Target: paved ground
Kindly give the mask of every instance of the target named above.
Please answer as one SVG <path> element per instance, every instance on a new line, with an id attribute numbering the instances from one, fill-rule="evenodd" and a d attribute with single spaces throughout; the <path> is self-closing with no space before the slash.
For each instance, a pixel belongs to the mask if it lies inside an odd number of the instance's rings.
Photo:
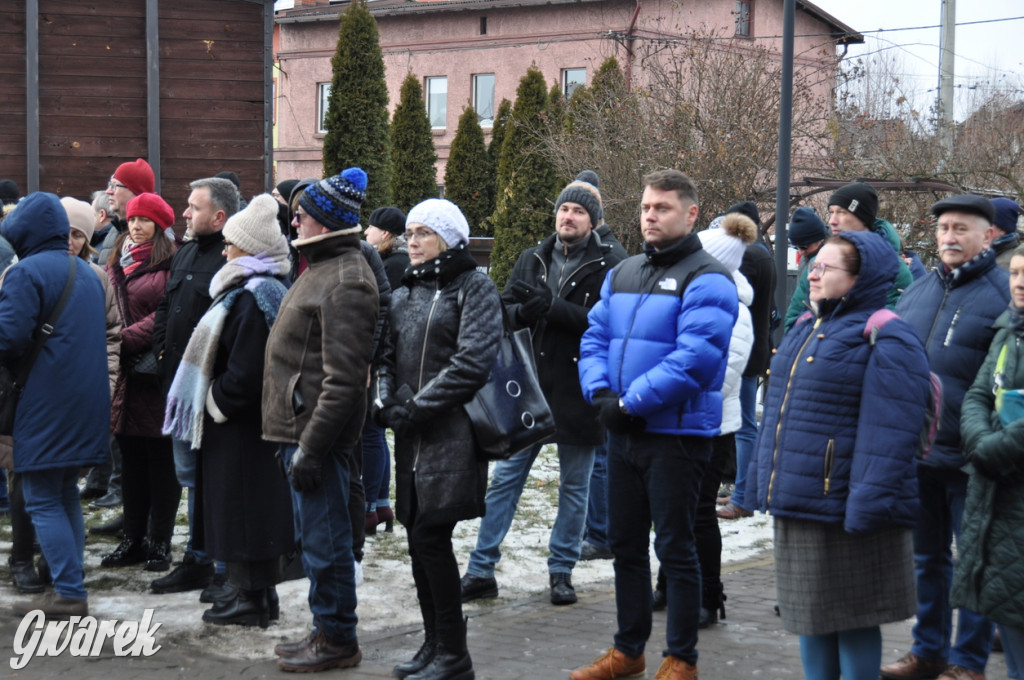
<path id="1" fill-rule="evenodd" d="M 585 664 L 609 646 L 614 629 L 614 594 L 611 582 L 581 593 L 579 603 L 569 607 L 552 607 L 544 596 L 493 606 L 483 603 L 468 605 L 470 647 L 478 680 L 510 680 L 565 679 L 569 669 Z M 723 578 L 728 599 L 726 620 L 701 633 L 699 670 L 703 680 L 722 679 L 788 680 L 802 678 L 797 638 L 784 632 L 773 610 L 775 595 L 771 556 L 726 566 Z M 107 648 L 100 659 L 75 658 L 67 654 L 51 658 L 34 658 L 25 669 L 13 671 L 8 663 L 19 618 L 0 616 L 0 678 L 35 679 L 65 677 L 75 680 L 144 678 L 158 680 L 174 678 L 285 678 L 270 656 L 243 661 L 205 654 L 199 646 L 165 646 L 151 658 L 115 658 Z M 390 677 L 392 665 L 409 657 L 421 643 L 420 631 L 406 627 L 361 637 L 364 659 L 359 668 L 324 673 L 316 677 L 335 677 L 345 680 L 366 680 Z M 904 653 L 910 645 L 910 622 L 904 622 L 883 627 L 884 661 L 891 661 Z M 649 678 L 659 664 L 664 640 L 664 614 L 655 614 L 654 633 L 647 653 Z M 992 655 L 987 677 L 1000 679 L 1007 677 L 1001 653 Z M 273 626 L 266 632 L 268 653 L 276 641 Z"/>

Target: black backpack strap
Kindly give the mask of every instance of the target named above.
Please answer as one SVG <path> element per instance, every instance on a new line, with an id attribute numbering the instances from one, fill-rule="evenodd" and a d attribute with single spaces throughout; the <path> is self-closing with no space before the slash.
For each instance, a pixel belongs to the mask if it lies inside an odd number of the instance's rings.
<path id="1" fill-rule="evenodd" d="M 63 311 L 70 297 L 74 284 L 77 265 L 77 257 L 69 255 L 70 269 L 67 281 L 60 297 L 48 320 L 37 328 L 36 337 L 33 347 L 16 382 L 16 386 L 23 387 L 27 381 L 30 372 L 43 346 L 54 330 L 55 326 Z"/>

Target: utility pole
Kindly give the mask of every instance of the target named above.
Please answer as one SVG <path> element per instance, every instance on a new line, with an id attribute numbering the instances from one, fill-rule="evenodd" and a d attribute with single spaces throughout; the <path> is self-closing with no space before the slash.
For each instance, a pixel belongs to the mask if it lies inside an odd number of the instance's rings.
<path id="1" fill-rule="evenodd" d="M 788 273 L 788 233 L 792 140 L 793 77 L 794 69 L 795 21 L 796 0 L 783 0 L 783 34 L 779 134 L 779 152 L 777 164 L 776 209 L 774 251 L 778 285 L 776 289 L 775 300 L 777 308 L 781 311 L 786 309 L 788 305 L 786 280 Z M 776 345 L 781 341 L 783 328 L 780 324 L 775 337 Z"/>
<path id="2" fill-rule="evenodd" d="M 952 150 L 954 113 L 954 73 L 956 6 L 955 0 L 942 0 L 942 10 L 940 43 L 938 115 L 940 137 L 947 151 Z"/>

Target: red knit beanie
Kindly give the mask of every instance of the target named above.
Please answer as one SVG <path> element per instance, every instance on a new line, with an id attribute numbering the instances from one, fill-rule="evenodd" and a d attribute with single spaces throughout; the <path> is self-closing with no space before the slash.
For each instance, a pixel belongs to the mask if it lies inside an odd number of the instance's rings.
<path id="1" fill-rule="evenodd" d="M 155 178 L 153 170 L 146 160 L 139 158 L 134 162 L 127 162 L 120 165 L 113 175 L 114 179 L 123 184 L 136 195 L 155 191 Z"/>
<path id="2" fill-rule="evenodd" d="M 159 227 L 165 230 L 171 227 L 175 221 L 174 211 L 164 199 L 155 193 L 142 193 L 129 200 L 126 212 L 129 220 L 136 215 L 150 219 Z"/>

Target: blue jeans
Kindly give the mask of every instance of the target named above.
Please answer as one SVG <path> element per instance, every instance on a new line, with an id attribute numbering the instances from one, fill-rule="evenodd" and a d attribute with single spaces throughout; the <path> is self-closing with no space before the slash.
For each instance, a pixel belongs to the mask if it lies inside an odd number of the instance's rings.
<path id="1" fill-rule="evenodd" d="M 44 556 L 50 568 L 56 593 L 64 597 L 82 599 L 88 598 L 84 584 L 84 523 L 77 483 L 79 468 L 76 466 L 20 473 L 27 511 L 31 518 Z"/>
<path id="2" fill-rule="evenodd" d="M 349 467 L 352 449 L 340 447 L 329 452 L 323 461 L 323 484 L 313 492 L 301 493 L 291 490 L 296 544 L 301 546 L 302 563 L 310 584 L 308 600 L 313 619 L 313 631 L 323 631 L 334 644 L 347 644 L 357 641 L 356 593 L 354 561 L 352 550 L 352 529 L 348 506 L 349 498 Z M 297 448 L 293 445 L 282 445 L 281 453 L 287 469 Z"/>
<path id="3" fill-rule="evenodd" d="M 187 508 L 189 532 L 186 547 L 186 552 L 192 552 L 198 564 L 210 564 L 212 560 L 205 551 L 193 549 L 194 524 L 196 499 L 196 472 L 198 455 L 191 448 L 191 443 L 172 438 L 172 445 L 176 478 L 181 486 L 187 489 Z"/>
<path id="4" fill-rule="evenodd" d="M 998 626 L 1000 632 L 1003 644 L 1008 678 L 1021 679 L 1020 668 L 1024 667 L 1024 629 L 1002 625 Z"/>
<path id="5" fill-rule="evenodd" d="M 579 558 L 587 507 L 588 492 L 594 459 L 595 446 L 558 444 L 560 475 L 559 500 L 557 513 L 549 542 L 548 573 L 570 573 Z M 518 502 L 532 466 L 542 447 L 538 445 L 499 462 L 493 468 L 491 481 L 485 496 L 486 514 L 481 520 L 476 547 L 471 553 L 467 573 L 480 577 L 493 577 L 495 566 L 501 557 L 500 546 L 512 523 Z"/>
<path id="6" fill-rule="evenodd" d="M 736 456 L 736 468 L 735 483 L 731 501 L 734 505 L 750 511 L 745 502 L 745 488 L 748 469 L 753 452 L 757 436 L 756 407 L 758 376 L 743 376 L 741 381 L 740 396 L 742 423 L 741 427 L 735 434 Z"/>
<path id="7" fill-rule="evenodd" d="M 597 547 L 607 550 L 608 546 L 607 467 L 608 439 L 605 443 L 595 448 L 595 452 L 593 468 L 590 478 L 590 482 L 585 533 L 586 540 Z"/>
<path id="8" fill-rule="evenodd" d="M 655 550 L 666 578 L 667 616 L 665 652 L 692 664 L 698 663 L 696 647 L 701 596 L 701 577 L 694 533 L 694 526 L 701 480 L 711 457 L 711 440 L 707 438 L 645 433 L 640 435 L 611 435 L 608 459 L 608 475 L 615 483 L 609 485 L 609 539 L 614 561 L 618 630 L 614 638 L 614 646 L 629 657 L 642 656 L 652 628 L 652 597 L 649 549 L 651 523 L 655 532 Z"/>
<path id="9" fill-rule="evenodd" d="M 992 642 L 993 626 L 983 615 L 960 608 L 955 642 L 951 646 L 952 614 L 950 595 L 953 574 L 952 541 L 954 534 L 959 542 L 968 475 L 960 470 L 917 465 L 921 511 L 913 532 L 918 603 L 917 622 L 913 629 L 913 653 L 926 659 L 958 665 L 984 673 Z"/>
<path id="10" fill-rule="evenodd" d="M 882 649 L 882 641 L 880 627 L 876 626 L 820 635 L 800 635 L 801 659 L 806 680 L 837 680 L 841 677 L 845 680 L 877 680 L 881 663 Z"/>
<path id="11" fill-rule="evenodd" d="M 375 510 L 378 498 L 387 497 L 390 483 L 390 454 L 387 443 L 384 428 L 379 427 L 369 416 L 365 419 L 362 435 L 362 454 L 363 458 L 362 477 L 367 513 Z"/>

